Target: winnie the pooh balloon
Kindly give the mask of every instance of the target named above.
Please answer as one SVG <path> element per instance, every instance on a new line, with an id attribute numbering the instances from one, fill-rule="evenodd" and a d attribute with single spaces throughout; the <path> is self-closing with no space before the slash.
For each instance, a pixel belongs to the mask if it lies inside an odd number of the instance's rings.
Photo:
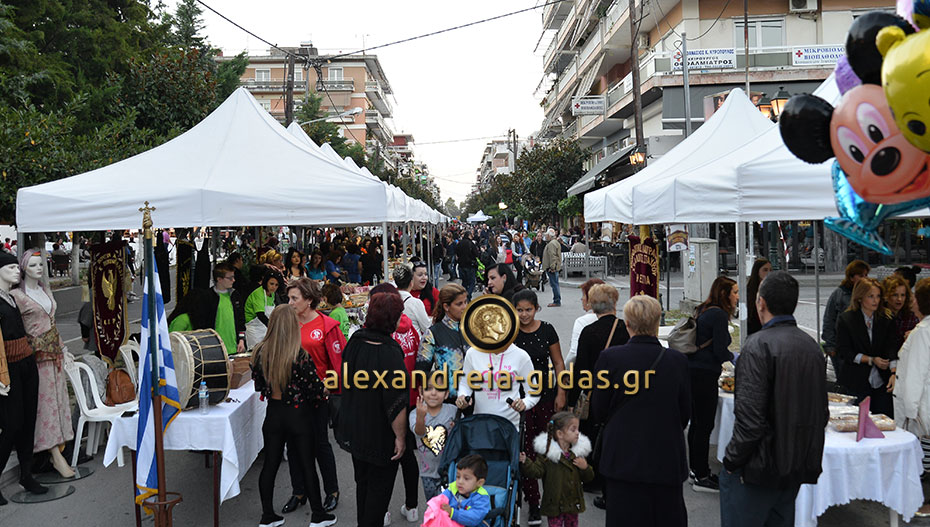
<path id="1" fill-rule="evenodd" d="M 899 128 L 910 144 L 925 152 L 930 153 L 930 29 L 924 26 L 923 31 L 908 35 L 899 27 L 889 26 L 880 30 L 876 37 L 876 45 L 884 58 L 882 66 L 882 86 L 887 100 Z M 915 3 L 915 20 L 925 24 L 930 24 L 930 20 L 919 14 L 917 3 Z"/>

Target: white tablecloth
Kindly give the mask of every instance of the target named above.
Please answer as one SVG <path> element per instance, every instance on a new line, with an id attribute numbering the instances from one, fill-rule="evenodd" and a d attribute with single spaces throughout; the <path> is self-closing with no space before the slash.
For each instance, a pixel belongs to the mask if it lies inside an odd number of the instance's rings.
<path id="1" fill-rule="evenodd" d="M 839 433 L 827 427 L 822 464 L 823 471 L 815 485 L 802 484 L 796 500 L 795 527 L 815 527 L 819 516 L 831 506 L 846 504 L 855 498 L 876 501 L 901 514 L 905 521 L 909 521 L 923 502 L 923 492 L 920 480 L 923 452 L 915 435 L 901 429 L 885 433 L 884 439 L 865 439 L 856 443 L 856 433 Z M 718 409 L 711 441 L 717 444 L 718 459 L 722 461 L 726 447 L 732 437 L 734 420 L 733 409 L 733 394 L 721 391 L 718 398 Z"/>
<path id="2" fill-rule="evenodd" d="M 173 421 L 164 438 L 164 449 L 169 450 L 194 450 L 221 451 L 222 457 L 220 496 L 221 502 L 240 494 L 239 481 L 243 478 L 263 446 L 262 427 L 264 421 L 266 406 L 254 389 L 254 383 L 250 382 L 228 394 L 232 401 L 210 406 L 208 414 L 201 414 L 198 408 L 185 411 Z M 119 418 L 114 423 L 107 443 L 103 465 L 108 466 L 116 459 L 119 466 L 123 466 L 122 447 L 135 449 L 138 416 Z"/>

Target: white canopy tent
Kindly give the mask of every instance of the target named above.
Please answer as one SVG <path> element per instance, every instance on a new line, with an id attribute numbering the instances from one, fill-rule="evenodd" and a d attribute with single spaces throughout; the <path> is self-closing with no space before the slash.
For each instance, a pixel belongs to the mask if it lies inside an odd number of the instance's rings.
<path id="1" fill-rule="evenodd" d="M 707 163 L 713 163 L 723 156 L 739 148 L 752 138 L 767 130 L 776 130 L 774 124 L 760 113 L 742 90 L 737 88 L 732 90 L 721 107 L 710 119 L 673 149 L 636 174 L 614 184 L 585 195 L 585 218 L 587 222 L 612 221 L 638 224 L 661 223 L 656 221 L 639 221 L 638 215 L 655 212 L 656 207 L 663 208 L 669 196 L 665 194 L 653 195 L 639 193 L 643 187 L 654 188 Z M 701 200 L 703 204 L 716 205 L 716 197 L 712 200 Z"/>
<path id="2" fill-rule="evenodd" d="M 346 225 L 382 222 L 389 219 L 383 184 L 355 176 L 347 168 L 312 154 L 264 110 L 244 88 L 240 88 L 200 123 L 171 141 L 125 160 L 79 175 L 19 190 L 17 197 L 17 226 L 23 232 L 124 229 L 140 228 L 141 222 L 140 208 L 146 200 L 157 209 L 152 217 L 156 227 L 222 226 L 235 225 Z"/>
<path id="3" fill-rule="evenodd" d="M 480 210 L 473 215 L 466 218 L 466 222 L 482 222 L 486 221 L 492 217 L 486 215 L 482 210 Z"/>

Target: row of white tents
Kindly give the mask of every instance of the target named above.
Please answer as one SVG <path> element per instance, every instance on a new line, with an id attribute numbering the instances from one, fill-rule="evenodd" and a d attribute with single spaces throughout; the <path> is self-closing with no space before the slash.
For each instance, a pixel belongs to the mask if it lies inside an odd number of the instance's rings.
<path id="1" fill-rule="evenodd" d="M 322 225 L 382 225 L 411 222 L 430 225 L 446 222 L 449 218 L 381 180 L 348 158 L 343 159 L 327 144 L 318 147 L 296 124 L 286 130 L 241 87 L 201 122 L 178 137 L 146 152 L 83 174 L 18 190 L 16 216 L 20 232 L 43 232 L 121 229 L 138 229 L 141 225 L 140 207 L 147 201 L 157 209 L 152 215 L 155 227 Z"/>

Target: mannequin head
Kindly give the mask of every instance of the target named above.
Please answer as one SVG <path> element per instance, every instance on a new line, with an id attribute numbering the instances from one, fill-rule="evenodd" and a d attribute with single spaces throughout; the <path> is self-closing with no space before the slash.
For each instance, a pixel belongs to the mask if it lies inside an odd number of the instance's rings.
<path id="1" fill-rule="evenodd" d="M 34 254 L 29 256 L 22 269 L 25 279 L 35 281 L 39 281 L 43 275 L 44 267 L 43 259 L 42 259 L 41 254 Z"/>
<path id="2" fill-rule="evenodd" d="M 21 271 L 20 279 L 22 283 L 20 287 L 28 287 L 33 288 L 40 287 L 47 290 L 46 292 L 51 296 L 48 287 L 46 265 L 39 248 L 30 248 L 22 253 L 19 259 L 19 264 Z"/>
<path id="3" fill-rule="evenodd" d="M 19 265 L 14 262 L 12 263 L 8 263 L 0 268 L 0 289 L 9 292 L 11 288 L 20 282 L 20 272 Z"/>

